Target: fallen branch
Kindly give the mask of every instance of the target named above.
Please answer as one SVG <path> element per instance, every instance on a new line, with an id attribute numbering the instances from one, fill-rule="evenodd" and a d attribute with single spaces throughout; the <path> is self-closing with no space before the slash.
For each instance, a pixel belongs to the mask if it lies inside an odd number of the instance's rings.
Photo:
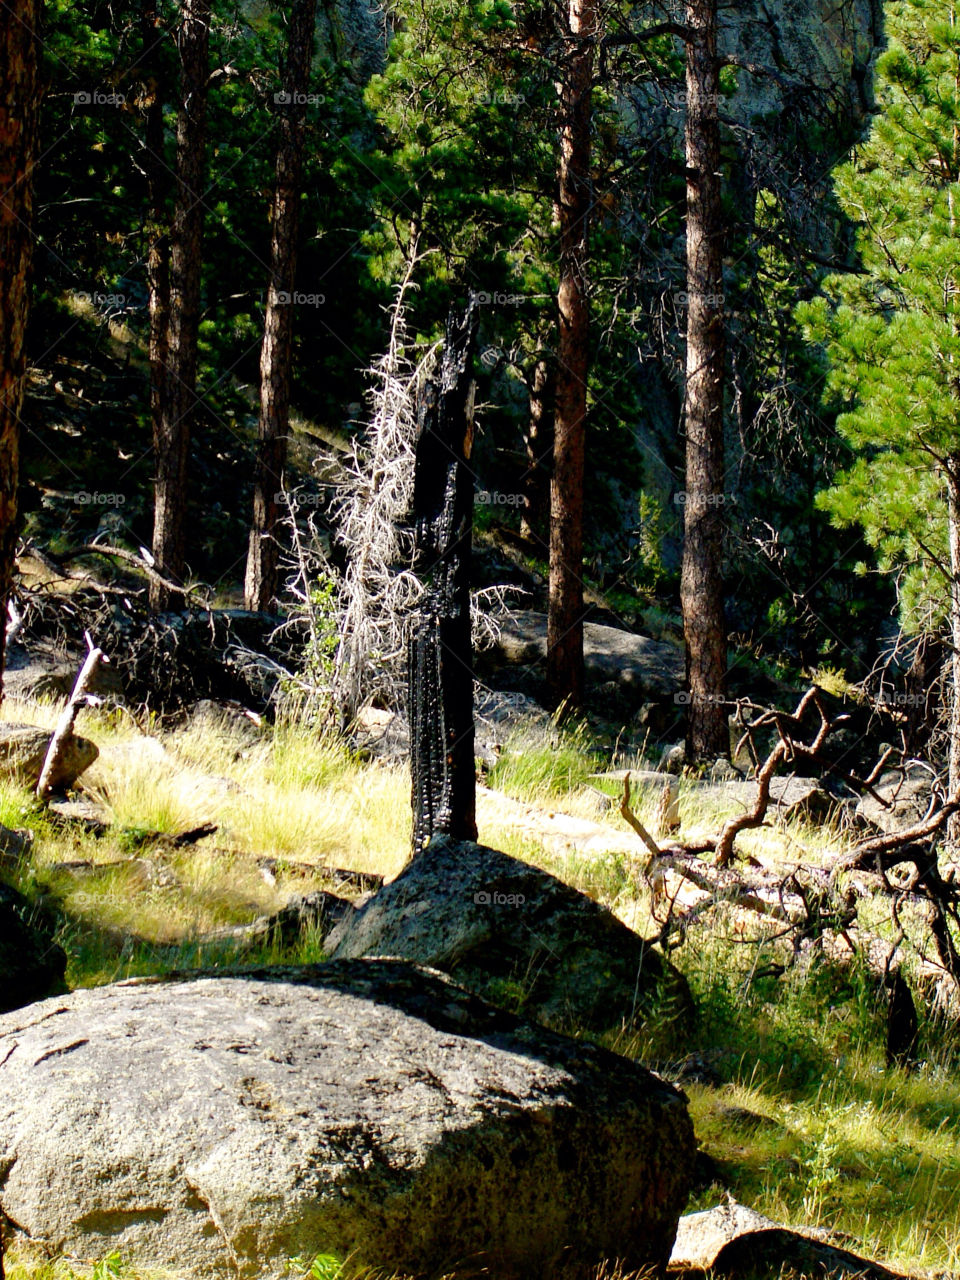
<path id="1" fill-rule="evenodd" d="M 620 806 L 620 814 L 628 824 L 641 839 L 649 850 L 655 857 L 659 857 L 662 851 L 652 836 L 643 825 L 630 808 L 630 775 L 628 771 L 623 780 L 623 795 Z"/>
<path id="2" fill-rule="evenodd" d="M 885 869 L 903 861 L 915 861 L 910 847 L 929 838 L 939 832 L 950 816 L 960 810 L 960 790 L 952 796 L 932 815 L 928 814 L 916 825 L 900 832 L 874 837 L 862 842 L 851 851 L 837 858 L 831 868 L 831 879 L 846 870 L 866 870 Z"/>
<path id="3" fill-rule="evenodd" d="M 114 558 L 130 564 L 145 574 L 152 580 L 169 590 L 187 598 L 192 596 L 199 590 L 196 585 L 184 586 L 173 582 L 162 575 L 141 556 L 123 548 L 94 543 L 82 546 L 80 551 L 97 553 L 109 558 Z M 202 607 L 207 607 L 206 602 L 200 601 Z"/>
<path id="4" fill-rule="evenodd" d="M 776 711 L 766 713 L 748 727 L 748 733 L 764 723 L 775 723 L 780 736 L 757 775 L 758 793 L 753 810 L 731 819 L 725 824 L 717 840 L 715 860 L 718 866 L 727 866 L 732 861 L 736 837 L 742 830 L 758 828 L 764 824 L 769 803 L 771 782 L 779 765 L 800 755 L 808 759 L 816 759 L 836 721 L 831 722 L 825 711 L 818 688 L 814 685 L 806 691 L 792 717 Z M 800 730 L 802 720 L 810 705 L 815 705 L 822 722 L 810 746 L 794 741 L 794 732 Z"/>

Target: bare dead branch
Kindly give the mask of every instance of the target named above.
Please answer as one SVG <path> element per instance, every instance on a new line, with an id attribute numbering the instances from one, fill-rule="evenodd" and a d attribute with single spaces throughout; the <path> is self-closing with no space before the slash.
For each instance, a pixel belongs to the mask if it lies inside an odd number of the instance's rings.
<path id="1" fill-rule="evenodd" d="M 52 787 L 52 781 L 63 758 L 67 744 L 72 736 L 78 712 L 88 702 L 88 688 L 101 662 L 106 661 L 103 652 L 91 643 L 88 636 L 89 652 L 81 668 L 67 704 L 62 712 L 50 741 L 35 792 L 40 800 L 46 799 Z"/>
<path id="2" fill-rule="evenodd" d="M 640 838 L 655 857 L 659 857 L 661 853 L 660 847 L 630 808 L 630 775 L 628 771 L 623 781 L 623 795 L 620 806 L 620 814 Z"/>

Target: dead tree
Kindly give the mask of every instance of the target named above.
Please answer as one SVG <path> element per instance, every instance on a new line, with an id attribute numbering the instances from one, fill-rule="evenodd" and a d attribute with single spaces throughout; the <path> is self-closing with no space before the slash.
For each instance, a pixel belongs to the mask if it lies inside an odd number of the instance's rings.
<path id="1" fill-rule="evenodd" d="M 419 403 L 413 505 L 416 571 L 425 590 L 413 619 L 409 642 L 408 690 L 411 757 L 414 854 L 438 832 L 460 839 L 476 840 L 472 653 L 469 579 L 472 536 L 473 482 L 467 463 L 471 453 L 473 426 L 471 363 L 477 324 L 476 302 L 472 297 L 464 312 L 448 317 L 443 355 L 438 375 L 426 383 Z"/>

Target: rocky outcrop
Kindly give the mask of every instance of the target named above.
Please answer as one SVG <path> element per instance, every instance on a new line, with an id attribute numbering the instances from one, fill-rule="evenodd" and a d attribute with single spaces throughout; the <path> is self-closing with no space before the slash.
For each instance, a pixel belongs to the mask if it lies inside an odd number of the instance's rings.
<path id="1" fill-rule="evenodd" d="M 39 1000 L 61 988 L 66 966 L 66 955 L 54 939 L 54 927 L 23 895 L 9 886 L 0 883 L 0 1013 L 14 1010 Z"/>
<path id="2" fill-rule="evenodd" d="M 358 1265 L 416 1276 L 480 1267 L 500 1280 L 581 1278 L 605 1258 L 619 1258 L 629 1270 L 665 1264 L 688 1189 L 696 1146 L 682 1094 L 631 1061 L 586 1043 L 569 1040 L 485 1004 L 437 975 L 396 961 L 359 961 L 171 981 L 149 980 L 84 990 L 0 1018 L 0 1209 L 18 1230 L 62 1253 L 90 1257 L 117 1250 L 127 1263 L 193 1276 L 283 1278 L 291 1257 L 333 1253 Z"/>
<path id="3" fill-rule="evenodd" d="M 37 785 L 52 735 L 50 731 L 33 725 L 0 722 L 0 771 L 16 778 L 33 788 Z M 65 744 L 62 756 L 51 780 L 51 790 L 67 790 L 77 779 L 99 756 L 97 745 L 85 738 L 72 734 Z"/>
<path id="4" fill-rule="evenodd" d="M 560 1028 L 603 1030 L 636 1025 L 655 1008 L 659 1018 L 689 1019 L 694 1007 L 684 978 L 667 960 L 602 905 L 540 869 L 495 850 L 438 836 L 407 865 L 400 875 L 339 924 L 325 940 L 325 951 L 333 958 L 397 956 L 443 970 L 465 986 L 491 998 L 516 1000 L 525 1012 Z"/>
<path id="5" fill-rule="evenodd" d="M 584 624 L 584 661 L 587 680 L 596 688 L 610 685 L 632 705 L 638 705 L 650 697 L 670 696 L 681 688 L 683 677 L 683 654 L 679 647 L 603 624 L 588 622 Z M 484 666 L 539 667 L 545 662 L 547 647 L 547 614 L 531 611 L 516 611 L 503 623 L 497 642 L 490 651 L 478 656 L 478 662 Z"/>

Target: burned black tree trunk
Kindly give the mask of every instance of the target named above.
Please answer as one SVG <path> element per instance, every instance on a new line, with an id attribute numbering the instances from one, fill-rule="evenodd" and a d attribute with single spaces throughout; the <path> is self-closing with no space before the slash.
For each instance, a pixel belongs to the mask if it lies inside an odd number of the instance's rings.
<path id="1" fill-rule="evenodd" d="M 415 527 L 415 568 L 426 590 L 412 624 L 409 645 L 409 700 L 414 854 L 424 847 L 435 833 L 445 833 L 460 839 L 476 839 L 472 652 L 469 585 L 473 505 L 472 474 L 468 467 L 473 434 L 471 362 L 477 319 L 473 298 L 463 314 L 449 316 L 440 373 L 426 385 L 420 403 L 413 508 Z"/>

